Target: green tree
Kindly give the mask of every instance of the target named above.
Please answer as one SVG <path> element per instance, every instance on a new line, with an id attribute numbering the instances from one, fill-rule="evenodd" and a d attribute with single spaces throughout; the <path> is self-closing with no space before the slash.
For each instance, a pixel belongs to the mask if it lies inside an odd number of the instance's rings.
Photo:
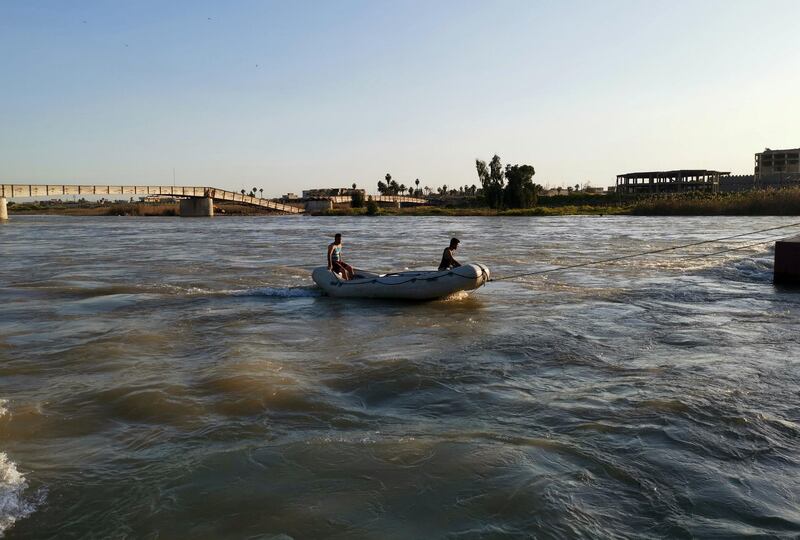
<path id="1" fill-rule="evenodd" d="M 501 208 L 503 204 L 503 195 L 505 179 L 501 161 L 499 155 L 494 155 L 488 166 L 483 160 L 476 160 L 476 168 L 479 179 L 481 182 L 486 203 L 490 208 Z"/>
<path id="2" fill-rule="evenodd" d="M 367 215 L 375 215 L 379 214 L 379 208 L 376 201 L 375 202 L 371 196 L 368 199 L 366 206 L 366 211 Z"/>
<path id="3" fill-rule="evenodd" d="M 351 204 L 351 208 L 362 208 L 364 205 L 364 197 L 362 191 L 357 189 L 356 183 L 352 183 Z"/>
<path id="4" fill-rule="evenodd" d="M 507 183 L 504 192 L 504 202 L 507 207 L 512 208 L 531 208 L 537 204 L 541 187 L 533 183 L 532 179 L 535 174 L 534 166 L 528 165 L 507 165 L 505 171 L 505 176 Z"/>

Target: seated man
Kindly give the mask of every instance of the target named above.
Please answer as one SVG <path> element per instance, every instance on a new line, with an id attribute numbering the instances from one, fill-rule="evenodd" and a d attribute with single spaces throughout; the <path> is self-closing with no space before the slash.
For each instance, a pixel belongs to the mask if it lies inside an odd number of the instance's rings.
<path id="1" fill-rule="evenodd" d="M 442 259 L 438 269 L 439 271 L 446 270 L 461 266 L 461 264 L 453 258 L 453 253 L 457 248 L 460 241 L 456 238 L 452 238 L 449 247 L 444 249 Z"/>
<path id="2" fill-rule="evenodd" d="M 351 280 L 354 276 L 354 271 L 352 267 L 344 262 L 342 256 L 342 235 L 338 232 L 334 238 L 334 242 L 328 245 L 327 254 L 327 259 L 328 263 L 327 268 L 332 271 L 339 274 L 346 280 Z"/>

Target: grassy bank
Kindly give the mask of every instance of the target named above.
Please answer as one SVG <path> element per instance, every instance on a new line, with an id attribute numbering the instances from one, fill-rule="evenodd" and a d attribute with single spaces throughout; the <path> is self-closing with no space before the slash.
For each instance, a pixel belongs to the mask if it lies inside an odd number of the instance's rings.
<path id="1" fill-rule="evenodd" d="M 466 208 L 450 207 L 426 206 L 395 208 L 381 208 L 378 215 L 401 216 L 548 216 L 571 215 L 594 215 L 627 213 L 627 209 L 623 207 L 597 206 L 583 205 L 579 206 L 561 206 L 555 207 L 539 206 L 528 209 L 515 209 L 499 210 L 482 207 L 475 208 L 471 207 Z M 338 208 L 317 213 L 313 215 L 336 216 L 367 216 L 366 209 Z"/>
<path id="2" fill-rule="evenodd" d="M 617 215 L 682 216 L 707 215 L 800 215 L 800 188 L 786 188 L 788 189 L 755 191 L 741 193 L 711 194 L 697 193 L 635 198 L 627 196 L 621 200 L 611 195 L 604 197 L 585 197 L 586 204 L 564 204 L 570 200 L 564 196 L 554 201 L 542 200 L 539 206 L 529 209 L 519 209 L 497 210 L 484 207 L 457 207 L 425 206 L 401 208 L 381 208 L 379 214 L 384 215 L 455 216 L 550 216 L 573 215 Z M 339 216 L 353 216 L 366 215 L 366 209 L 341 208 L 322 212 L 318 215 Z"/>
<path id="3" fill-rule="evenodd" d="M 178 204 L 117 203 L 101 205 L 97 204 L 55 205 L 42 205 L 35 203 L 22 203 L 8 206 L 9 214 L 22 215 L 43 215 L 94 216 L 174 216 L 178 215 Z"/>

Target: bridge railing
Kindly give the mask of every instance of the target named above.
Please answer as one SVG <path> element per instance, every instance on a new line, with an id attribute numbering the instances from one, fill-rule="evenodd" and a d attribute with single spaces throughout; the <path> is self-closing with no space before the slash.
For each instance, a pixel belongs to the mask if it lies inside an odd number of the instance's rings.
<path id="1" fill-rule="evenodd" d="M 397 202 L 413 204 L 428 204 L 430 201 L 426 199 L 415 197 L 396 195 L 366 195 L 364 200 L 367 200 L 371 197 L 375 202 Z M 335 203 L 345 203 L 350 202 L 353 198 L 349 195 L 344 196 L 336 196 L 326 197 Z"/>
<path id="2" fill-rule="evenodd" d="M 26 197 L 70 196 L 153 195 L 184 197 L 209 197 L 216 199 L 239 202 L 255 206 L 267 208 L 289 213 L 303 213 L 303 209 L 295 206 L 224 190 L 210 187 L 182 186 L 86 185 L 32 184 L 0 184 L 0 197 L 11 198 Z"/>

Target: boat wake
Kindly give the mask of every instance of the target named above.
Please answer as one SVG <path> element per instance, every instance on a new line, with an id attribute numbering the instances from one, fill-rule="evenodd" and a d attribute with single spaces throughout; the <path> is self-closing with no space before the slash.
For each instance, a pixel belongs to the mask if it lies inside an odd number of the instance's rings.
<path id="1" fill-rule="evenodd" d="M 5 452 L 0 452 L 0 539 L 4 536 L 5 531 L 9 529 L 19 520 L 31 515 L 43 501 L 45 492 L 41 491 L 31 498 L 26 498 L 25 493 L 28 488 L 28 484 L 24 476 L 18 471 L 14 462 L 9 460 Z M 0 399 L 0 419 L 7 415 L 6 400 Z"/>
<path id="2" fill-rule="evenodd" d="M 322 296 L 322 291 L 318 288 L 314 286 L 299 286 L 295 287 L 262 287 L 237 291 L 232 291 L 232 296 L 252 296 L 273 297 L 286 298 L 309 297 L 317 297 Z"/>

